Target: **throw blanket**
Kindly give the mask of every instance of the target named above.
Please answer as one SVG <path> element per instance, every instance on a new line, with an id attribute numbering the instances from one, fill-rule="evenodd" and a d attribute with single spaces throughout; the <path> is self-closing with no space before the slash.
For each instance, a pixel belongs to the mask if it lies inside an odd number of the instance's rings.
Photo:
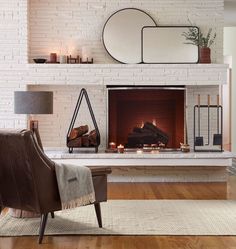
<path id="1" fill-rule="evenodd" d="M 57 179 L 60 197 L 61 199 L 62 209 L 74 208 L 80 206 L 86 205 L 95 202 L 95 194 L 94 189 L 91 172 L 89 168 L 82 166 L 78 166 L 66 164 L 60 163 L 62 164 L 55 164 L 56 175 Z"/>

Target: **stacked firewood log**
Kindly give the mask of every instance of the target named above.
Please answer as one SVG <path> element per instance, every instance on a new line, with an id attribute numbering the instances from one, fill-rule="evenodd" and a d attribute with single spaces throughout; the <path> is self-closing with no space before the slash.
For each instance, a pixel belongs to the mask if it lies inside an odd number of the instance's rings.
<path id="1" fill-rule="evenodd" d="M 69 147 L 75 148 L 84 147 L 94 147 L 98 146 L 98 142 L 97 139 L 98 135 L 95 129 L 89 132 L 88 124 L 83 126 L 80 126 L 72 129 L 69 135 L 67 145 Z"/>
<path id="2" fill-rule="evenodd" d="M 157 144 L 158 146 L 161 144 L 165 146 L 167 145 L 169 139 L 168 135 L 155 125 L 149 122 L 145 122 L 144 126 L 142 128 L 138 127 L 134 127 L 133 130 L 133 132 L 128 135 L 128 142 L 127 146 L 130 147 L 143 147 L 145 143 L 146 144 L 150 145 L 153 144 Z"/>

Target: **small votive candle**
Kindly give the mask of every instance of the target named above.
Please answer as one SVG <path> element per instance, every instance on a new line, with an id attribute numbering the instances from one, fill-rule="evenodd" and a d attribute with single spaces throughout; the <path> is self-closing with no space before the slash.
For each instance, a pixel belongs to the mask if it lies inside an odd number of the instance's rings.
<path id="1" fill-rule="evenodd" d="M 110 142 L 109 145 L 110 150 L 111 149 L 115 149 L 116 147 L 116 143 L 114 142 Z"/>
<path id="2" fill-rule="evenodd" d="M 144 152 L 140 149 L 138 149 L 137 152 L 137 154 L 142 154 Z"/>
<path id="3" fill-rule="evenodd" d="M 119 146 L 117 146 L 118 153 L 124 153 L 124 147 L 121 143 Z"/>

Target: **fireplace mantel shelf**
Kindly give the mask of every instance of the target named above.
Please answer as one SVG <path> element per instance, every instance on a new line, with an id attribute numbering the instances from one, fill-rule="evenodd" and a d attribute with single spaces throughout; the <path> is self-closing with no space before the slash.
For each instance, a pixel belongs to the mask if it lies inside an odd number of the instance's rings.
<path id="1" fill-rule="evenodd" d="M 170 85 L 219 85 L 227 83 L 227 71 L 228 65 L 224 64 L 27 64 L 26 74 L 22 77 L 33 84 L 70 85 L 99 85 L 103 86 L 110 85 Z"/>
<path id="2" fill-rule="evenodd" d="M 43 63 L 45 64 L 28 63 L 27 66 L 30 68 L 49 68 L 47 69 L 54 68 L 91 68 L 120 68 L 125 68 L 123 69 L 130 68 L 180 68 L 200 68 L 204 69 L 213 68 L 224 68 L 224 69 L 228 68 L 228 64 L 217 64 L 219 63 L 203 64 L 199 63 L 193 64 L 119 64 L 117 63 L 111 64 L 63 64 Z"/>

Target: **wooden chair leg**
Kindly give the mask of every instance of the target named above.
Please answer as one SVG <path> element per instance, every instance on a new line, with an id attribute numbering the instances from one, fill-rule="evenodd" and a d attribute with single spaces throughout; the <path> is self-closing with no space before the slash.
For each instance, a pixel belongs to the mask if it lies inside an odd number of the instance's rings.
<path id="1" fill-rule="evenodd" d="M 102 223 L 101 210 L 100 203 L 95 203 L 94 205 L 96 213 L 98 224 L 101 229 L 102 227 Z"/>
<path id="2" fill-rule="evenodd" d="M 51 212 L 51 218 L 54 218 L 55 217 L 54 212 Z"/>
<path id="3" fill-rule="evenodd" d="M 39 236 L 38 243 L 41 244 L 43 239 L 45 229 L 47 221 L 48 215 L 48 213 L 41 215 L 41 220 L 39 232 Z"/>

